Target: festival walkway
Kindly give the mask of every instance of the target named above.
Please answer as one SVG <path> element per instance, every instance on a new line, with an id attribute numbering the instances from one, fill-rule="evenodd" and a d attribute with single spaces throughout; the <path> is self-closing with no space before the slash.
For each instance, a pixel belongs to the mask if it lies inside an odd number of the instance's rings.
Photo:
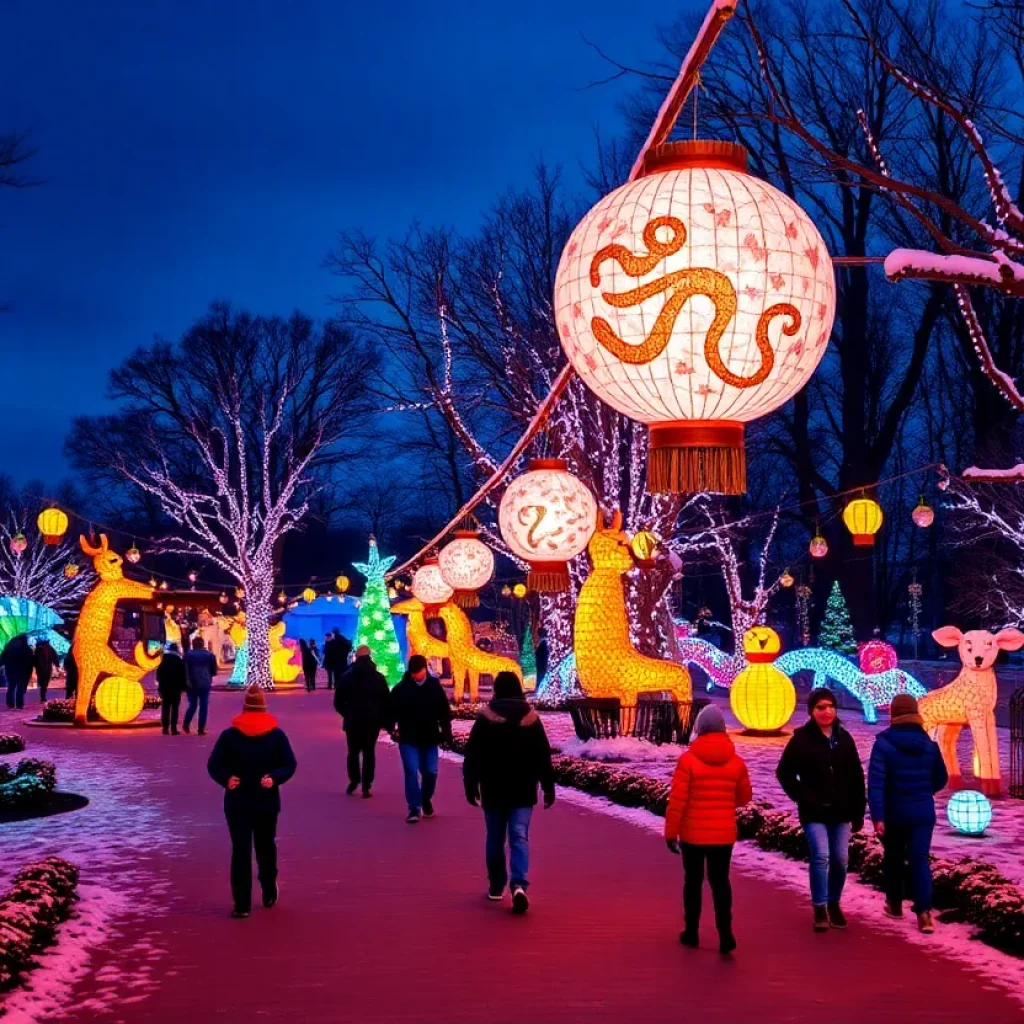
<path id="1" fill-rule="evenodd" d="M 846 933 L 812 934 L 806 901 L 760 877 L 735 876 L 739 952 L 729 960 L 716 951 L 710 908 L 706 908 L 702 950 L 690 951 L 679 946 L 681 870 L 657 836 L 624 821 L 564 801 L 534 817 L 533 909 L 522 919 L 483 898 L 481 815 L 464 802 L 458 765 L 443 761 L 435 820 L 405 825 L 396 748 L 382 744 L 375 798 L 369 801 L 343 795 L 343 744 L 328 693 L 272 696 L 271 706 L 290 735 L 299 760 L 298 776 L 284 789 L 280 836 L 282 891 L 279 906 L 241 921 L 228 918 L 227 837 L 220 811 L 221 794 L 205 775 L 205 760 L 217 732 L 240 702 L 238 695 L 215 694 L 207 737 L 49 733 L 53 754 L 85 744 L 138 766 L 147 781 L 141 800 L 157 810 L 154 820 L 181 837 L 173 852 L 157 848 L 132 864 L 133 876 L 162 906 L 124 924 L 91 954 L 89 973 L 71 993 L 78 1009 L 60 1018 L 69 1022 L 204 1022 L 262 1020 L 519 1024 L 570 1021 L 764 1021 L 892 1022 L 910 1019 L 995 1024 L 1022 1019 L 1019 1005 L 965 968 L 858 919 Z M 148 960 L 148 983 L 115 997 L 120 981 L 139 958 Z"/>

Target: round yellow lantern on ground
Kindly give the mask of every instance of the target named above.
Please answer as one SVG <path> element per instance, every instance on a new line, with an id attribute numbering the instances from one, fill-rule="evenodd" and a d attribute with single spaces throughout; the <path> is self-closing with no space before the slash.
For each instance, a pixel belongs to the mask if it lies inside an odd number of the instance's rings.
<path id="1" fill-rule="evenodd" d="M 514 554 L 530 564 L 528 584 L 531 589 L 544 592 L 557 592 L 569 589 L 568 562 L 585 550 L 597 526 L 597 503 L 588 488 L 569 471 L 565 461 L 558 459 L 536 459 L 529 463 L 527 472 L 513 480 L 506 490 L 499 508 L 498 521 L 502 536 Z"/>
<path id="2" fill-rule="evenodd" d="M 312 603 L 316 598 L 316 592 L 312 587 L 308 587 L 303 590 L 302 594 L 303 600 L 307 603 Z"/>
<path id="3" fill-rule="evenodd" d="M 574 229 L 563 252 L 555 282 L 555 312 L 558 335 L 569 360 L 585 384 L 614 409 L 650 427 L 651 450 L 647 483 L 650 491 L 741 493 L 745 490 L 744 424 L 780 407 L 806 384 L 825 352 L 835 312 L 835 283 L 826 244 L 808 215 L 781 191 L 746 172 L 747 151 L 734 143 L 693 140 L 657 145 L 648 153 L 642 175 L 601 199 Z"/>
<path id="4" fill-rule="evenodd" d="M 850 502 L 843 511 L 843 521 L 847 528 L 853 536 L 853 542 L 855 546 L 875 546 L 875 537 L 883 523 L 883 512 L 878 503 L 871 499 L 863 497 Z"/>
<path id="5" fill-rule="evenodd" d="M 60 543 L 68 528 L 69 523 L 68 516 L 58 508 L 50 507 L 40 513 L 37 519 L 37 525 L 47 545 L 56 545 Z"/>
<path id="6" fill-rule="evenodd" d="M 145 699 L 145 694 L 142 686 L 138 681 L 118 676 L 111 676 L 101 682 L 96 691 L 95 698 L 97 711 L 101 718 L 112 724 L 125 724 L 135 720 L 143 710 Z"/>
<path id="7" fill-rule="evenodd" d="M 790 679 L 772 664 L 780 653 L 781 643 L 778 634 L 768 626 L 757 626 L 747 631 L 743 638 L 743 647 L 748 666 L 736 676 L 730 688 L 730 705 L 733 713 L 748 732 L 759 734 L 777 734 L 791 717 L 796 705 L 795 689 Z"/>

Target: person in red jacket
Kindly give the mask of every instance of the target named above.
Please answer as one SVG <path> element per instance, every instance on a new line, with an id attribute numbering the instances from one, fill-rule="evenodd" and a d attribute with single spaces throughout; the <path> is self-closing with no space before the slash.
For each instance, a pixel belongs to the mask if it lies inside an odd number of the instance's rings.
<path id="1" fill-rule="evenodd" d="M 668 848 L 675 855 L 682 854 L 684 871 L 684 929 L 680 936 L 681 944 L 697 948 L 705 865 L 712 894 L 721 953 L 730 953 L 737 947 L 732 928 L 732 895 L 729 873 L 732 850 L 737 838 L 736 809 L 751 801 L 752 790 L 746 763 L 736 754 L 734 745 L 728 737 L 722 711 L 710 704 L 698 714 L 694 727 L 695 738 L 680 759 L 673 775 L 665 821 L 665 837 Z"/>

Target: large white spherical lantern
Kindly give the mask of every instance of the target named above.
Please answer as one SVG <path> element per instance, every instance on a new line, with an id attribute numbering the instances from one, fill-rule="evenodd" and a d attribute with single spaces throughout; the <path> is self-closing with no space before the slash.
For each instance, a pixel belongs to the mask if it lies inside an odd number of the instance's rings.
<path id="1" fill-rule="evenodd" d="M 569 360 L 586 385 L 615 410 L 650 426 L 651 447 L 647 484 L 652 491 L 741 493 L 745 488 L 744 424 L 777 409 L 804 386 L 824 354 L 836 309 L 833 269 L 824 241 L 808 215 L 781 191 L 746 173 L 746 150 L 732 143 L 695 141 L 667 143 L 649 152 L 643 175 L 602 198 L 576 226 L 563 252 L 554 285 L 557 331 Z"/>
<path id="2" fill-rule="evenodd" d="M 428 558 L 416 571 L 413 577 L 411 588 L 414 596 L 426 606 L 428 613 L 432 613 L 435 608 L 448 602 L 453 597 L 453 589 L 443 579 L 437 558 Z"/>
<path id="3" fill-rule="evenodd" d="M 494 557 L 489 547 L 480 540 L 476 530 L 456 530 L 454 539 L 439 552 L 438 563 L 442 578 L 447 585 L 453 589 L 455 602 L 462 607 L 470 608 L 479 606 L 478 590 L 491 580 L 494 572 Z"/>
<path id="4" fill-rule="evenodd" d="M 595 530 L 597 521 L 597 504 L 589 489 L 569 471 L 564 460 L 556 459 L 536 459 L 529 462 L 528 471 L 515 479 L 507 488 L 500 504 L 498 519 L 502 537 L 514 554 L 529 563 L 528 585 L 531 589 L 542 592 L 564 591 L 569 588 L 568 561 L 585 550 Z"/>

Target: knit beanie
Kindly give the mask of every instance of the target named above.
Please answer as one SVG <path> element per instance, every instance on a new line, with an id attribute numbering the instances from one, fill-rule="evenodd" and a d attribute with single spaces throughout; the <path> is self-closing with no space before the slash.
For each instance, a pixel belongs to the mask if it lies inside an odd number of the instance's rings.
<path id="1" fill-rule="evenodd" d="M 826 700 L 830 701 L 834 707 L 838 707 L 835 695 L 829 688 L 823 687 L 813 689 L 809 696 L 807 704 L 808 713 L 811 714 L 819 701 Z"/>
<path id="2" fill-rule="evenodd" d="M 244 712 L 266 713 L 267 709 L 266 699 L 263 691 L 258 685 L 254 684 L 247 689 L 243 708 Z"/>
<path id="3" fill-rule="evenodd" d="M 709 733 L 726 733 L 726 725 L 724 717 L 720 709 L 714 705 L 706 705 L 698 714 L 694 724 L 694 735 L 699 737 Z"/>
<path id="4" fill-rule="evenodd" d="M 890 725 L 907 724 L 924 724 L 919 712 L 917 699 L 913 695 L 905 693 L 900 693 L 893 697 L 890 706 Z"/>

